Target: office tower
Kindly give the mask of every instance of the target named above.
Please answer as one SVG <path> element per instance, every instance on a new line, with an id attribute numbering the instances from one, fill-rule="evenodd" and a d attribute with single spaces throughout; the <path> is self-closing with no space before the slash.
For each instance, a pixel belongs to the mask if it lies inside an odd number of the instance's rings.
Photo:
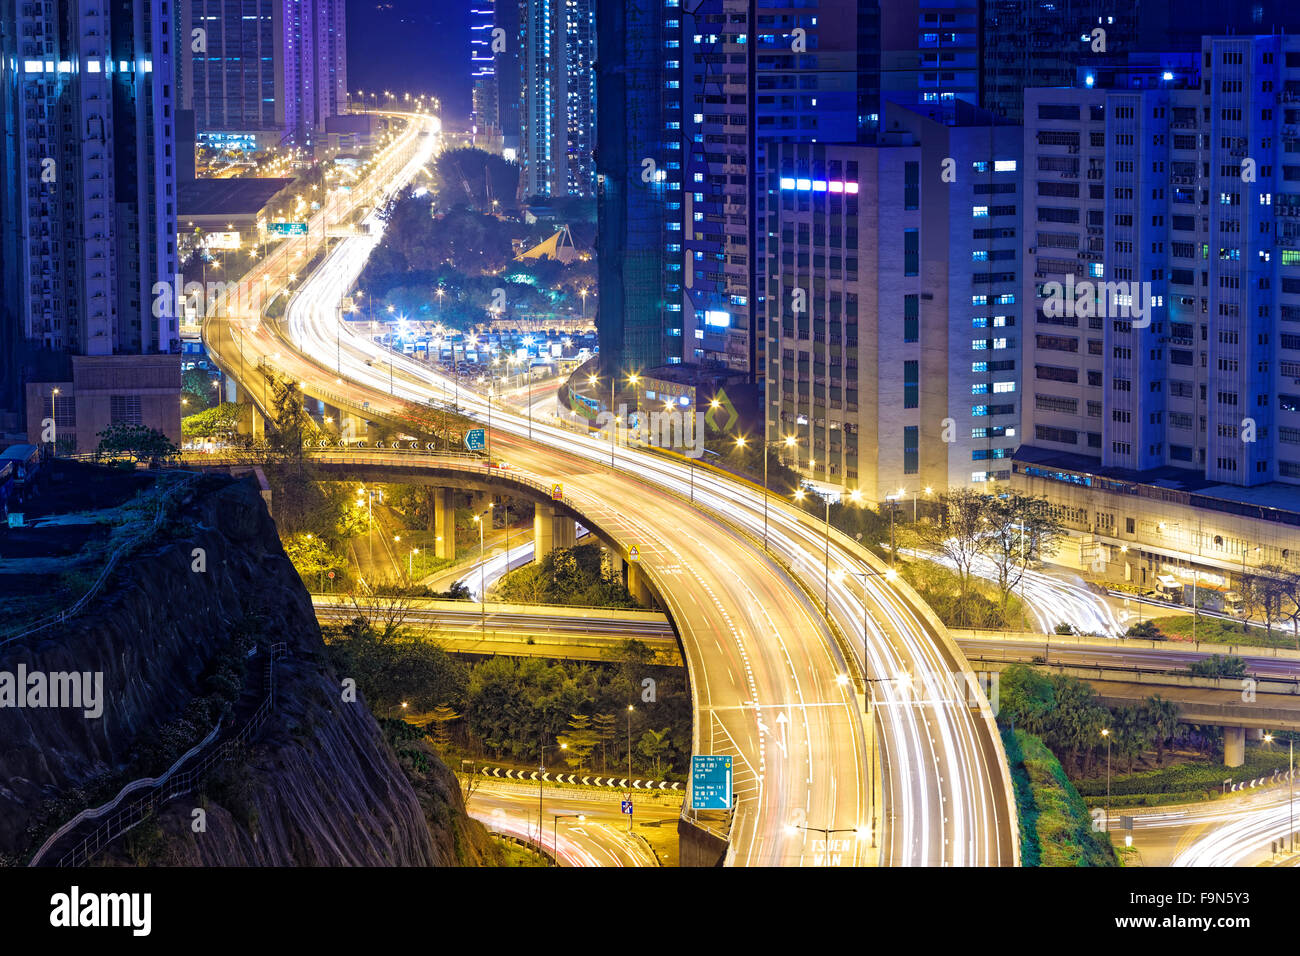
<path id="1" fill-rule="evenodd" d="M 520 117 L 520 159 L 523 169 L 523 196 L 595 196 L 595 169 L 592 154 L 595 139 L 596 97 L 594 70 L 596 48 L 595 0 L 521 0 L 519 9 Z"/>
<path id="2" fill-rule="evenodd" d="M 282 4 L 282 19 L 285 133 L 298 147 L 309 148 L 313 146 L 329 118 L 347 113 L 346 6 L 345 0 L 279 0 Z"/>
<path id="3" fill-rule="evenodd" d="M 597 83 L 601 106 L 597 116 L 598 231 L 597 248 L 600 293 L 597 316 L 602 365 L 606 375 L 682 361 L 681 310 L 682 252 L 665 240 L 669 231 L 682 232 L 682 117 L 680 57 L 666 56 L 668 39 L 680 43 L 680 11 L 667 12 L 657 1 L 602 5 L 597 22 Z"/>
<path id="4" fill-rule="evenodd" d="M 759 379 L 764 366 L 764 338 L 757 323 L 764 287 L 760 264 L 765 258 L 764 193 L 758 188 L 767 143 L 781 141 L 855 142 L 872 134 L 878 115 L 879 10 L 876 3 L 845 0 L 757 6 L 748 0 L 704 0 L 685 9 L 670 4 L 661 11 L 638 4 L 627 14 L 600 8 L 599 82 L 644 119 L 638 130 L 626 115 L 603 116 L 600 131 L 602 249 L 602 350 L 606 353 L 627 334 L 638 342 L 625 358 L 642 367 L 682 363 Z M 621 274 L 629 235 L 640 254 L 657 263 L 656 272 L 629 284 Z M 635 297 L 622 298 L 631 287 L 640 290 Z"/>
<path id="5" fill-rule="evenodd" d="M 178 101 L 180 109 L 193 109 L 196 130 L 208 141 L 235 142 L 229 135 L 212 138 L 212 134 L 251 134 L 276 146 L 286 133 L 286 79 L 282 52 L 284 17 L 282 0 L 190 0 L 180 4 L 183 44 L 178 62 L 182 94 Z"/>
<path id="6" fill-rule="evenodd" d="M 756 264 L 762 262 L 765 234 L 755 227 L 762 215 L 763 194 L 755 189 L 768 143 L 779 141 L 857 142 L 872 119 L 858 115 L 860 102 L 875 110 L 874 89 L 862 89 L 859 59 L 860 18 L 869 22 L 872 5 L 853 2 L 770 5 L 755 13 L 749 0 L 705 0 L 683 14 L 681 46 L 683 61 L 682 88 L 686 189 L 683 195 L 683 294 L 681 306 L 685 361 L 759 376 L 763 367 L 763 339 L 755 330 L 756 302 L 763 293 Z"/>
<path id="7" fill-rule="evenodd" d="M 128 4 L 99 0 L 8 4 L 0 22 L 4 144 L 0 157 L 0 253 L 5 323 L 7 404 L 16 409 L 13 383 L 24 382 L 28 438 L 40 442 L 52 400 L 61 446 L 93 450 L 96 432 L 112 421 L 148 423 L 179 439 L 179 338 L 176 317 L 153 309 L 156 282 L 170 282 L 177 271 L 173 84 L 174 30 L 169 0 L 149 0 Z"/>
<path id="8" fill-rule="evenodd" d="M 768 438 L 790 465 L 812 480 L 859 490 L 868 502 L 878 503 L 903 490 L 907 496 L 1008 478 L 1017 435 L 1019 272 L 1020 131 L 964 104 L 953 107 L 950 124 L 940 124 L 918 113 L 887 105 L 879 138 L 871 145 L 769 144 L 766 289 Z"/>
<path id="9" fill-rule="evenodd" d="M 1146 88 L 1105 90 L 1033 91 L 1025 144 L 1037 168 L 1053 168 L 1056 190 L 1072 190 L 1064 202 L 1035 196 L 1024 227 L 1037 229 L 1036 296 L 1046 282 L 1067 277 L 1140 282 L 1149 314 L 1129 323 L 1109 316 L 1040 315 L 1030 359 L 1036 368 L 1033 406 L 1026 405 L 1026 428 L 1037 453 L 1074 453 L 1092 459 L 1096 467 L 1141 473 L 1167 467 L 1202 474 L 1206 480 L 1244 486 L 1300 479 L 1300 451 L 1287 448 L 1289 437 L 1300 443 L 1300 401 L 1290 373 L 1300 372 L 1300 334 L 1291 334 L 1288 320 L 1300 321 L 1300 305 L 1290 302 L 1290 290 L 1300 291 L 1300 255 L 1294 249 L 1300 229 L 1291 219 L 1300 203 L 1286 185 L 1300 168 L 1286 163 L 1300 113 L 1288 105 L 1300 86 L 1300 56 L 1289 39 L 1261 38 L 1205 38 L 1198 81 L 1192 70 L 1151 77 Z M 1081 169 L 1094 177 L 1085 193 L 1068 180 Z M 1251 180 L 1243 180 L 1243 164 L 1249 160 Z"/>
<path id="10" fill-rule="evenodd" d="M 1290 563 L 1300 469 L 1300 230 L 1300 162 L 1290 162 L 1300 147 L 1300 40 L 1277 36 L 1204 37 L 1200 52 L 1183 65 L 1169 57 L 1166 69 L 1101 76 L 1087 71 L 1078 90 L 1033 90 L 1026 94 L 1026 164 L 1038 181 L 1024 223 L 1035 273 L 1024 292 L 1038 304 L 1034 335 L 1025 339 L 1028 395 L 1024 408 L 1025 444 L 1016 452 L 1016 481 L 1053 501 L 1071 528 L 1084 532 L 1079 559 L 1127 581 L 1146 583 L 1154 576 L 1222 587 L 1252 566 Z M 1074 311 L 1062 311 L 1060 286 L 1074 282 Z M 1060 191 L 1077 184 L 1079 195 L 1042 192 L 1049 181 Z M 1078 290 L 1085 277 L 1101 285 Z"/>
<path id="11" fill-rule="evenodd" d="M 881 40 L 880 83 L 882 100 L 917 110 L 940 122 L 951 122 L 958 99 L 972 105 L 979 103 L 981 22 L 979 0 L 887 0 L 881 4 Z"/>
<path id="12" fill-rule="evenodd" d="M 498 53 L 494 52 L 494 32 L 497 28 L 495 0 L 473 0 L 470 6 L 470 31 L 472 98 L 472 131 L 476 142 L 481 140 L 491 142 L 501 132 L 500 89 L 496 66 Z"/>

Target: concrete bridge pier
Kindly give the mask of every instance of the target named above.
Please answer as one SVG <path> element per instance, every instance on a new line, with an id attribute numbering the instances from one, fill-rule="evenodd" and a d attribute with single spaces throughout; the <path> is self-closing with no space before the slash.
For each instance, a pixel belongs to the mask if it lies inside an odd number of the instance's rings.
<path id="1" fill-rule="evenodd" d="M 366 440 L 368 436 L 369 426 L 365 420 L 345 410 L 338 410 L 338 416 L 336 420 L 340 437 L 346 442 L 352 442 Z"/>
<path id="2" fill-rule="evenodd" d="M 552 509 L 553 519 L 553 547 L 571 549 L 576 545 L 576 523 L 573 518 Z"/>
<path id="3" fill-rule="evenodd" d="M 1224 726 L 1223 730 L 1224 734 L 1224 765 L 1229 768 L 1242 766 L 1244 762 L 1246 728 Z"/>
<path id="4" fill-rule="evenodd" d="M 611 570 L 616 580 L 623 582 L 626 587 L 627 568 L 628 564 L 624 559 L 619 549 L 613 545 L 606 544 L 610 560 Z"/>
<path id="5" fill-rule="evenodd" d="M 650 587 L 646 574 L 638 562 L 630 561 L 626 563 L 627 573 L 627 586 L 630 593 L 638 602 L 647 607 L 657 607 L 658 603 Z"/>
<path id="6" fill-rule="evenodd" d="M 554 510 L 552 506 L 545 504 L 538 504 L 535 509 L 534 516 L 534 561 L 539 562 L 554 549 Z"/>
<path id="7" fill-rule="evenodd" d="M 436 558 L 454 560 L 456 540 L 454 494 L 451 488 L 436 488 L 434 492 L 434 520 L 436 540 L 435 553 Z"/>
<path id="8" fill-rule="evenodd" d="M 233 379 L 227 378 L 227 393 L 231 401 L 242 403 L 247 407 L 240 418 L 238 429 L 239 434 L 250 436 L 256 441 L 264 440 L 265 434 L 265 420 L 246 388 L 240 388 Z"/>

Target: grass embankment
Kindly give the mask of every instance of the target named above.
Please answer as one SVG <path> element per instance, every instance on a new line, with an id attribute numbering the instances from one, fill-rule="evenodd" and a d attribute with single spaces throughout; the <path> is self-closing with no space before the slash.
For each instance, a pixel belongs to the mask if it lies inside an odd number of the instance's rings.
<path id="1" fill-rule="evenodd" d="M 1067 777 L 1058 760 L 1038 737 L 1025 732 L 1003 729 L 1002 734 L 1010 765 L 1021 829 L 1022 865 L 1053 867 L 1076 866 L 1119 866 L 1118 861 L 1108 836 L 1093 830 L 1091 817 L 1085 803 Z"/>
<path id="2" fill-rule="evenodd" d="M 1244 631 L 1239 623 L 1212 617 L 1200 616 L 1195 623 L 1195 640 L 1203 643 L 1297 649 L 1296 638 L 1289 628 L 1274 627 L 1271 633 L 1260 627 L 1250 626 Z M 1192 641 L 1193 619 L 1190 615 L 1155 618 L 1152 622 L 1165 637 L 1174 641 Z"/>
<path id="3" fill-rule="evenodd" d="M 1289 757 L 1286 749 L 1270 750 L 1259 747 L 1251 747 L 1246 749 L 1245 762 L 1241 767 L 1227 768 L 1220 762 L 1192 762 L 1128 774 L 1112 774 L 1110 782 L 1110 807 L 1153 806 L 1209 800 L 1221 796 L 1224 781 L 1242 782 L 1270 776 L 1276 771 L 1287 769 Z M 1089 806 L 1102 806 L 1106 801 L 1106 779 L 1104 775 L 1076 782 L 1076 788 Z"/>

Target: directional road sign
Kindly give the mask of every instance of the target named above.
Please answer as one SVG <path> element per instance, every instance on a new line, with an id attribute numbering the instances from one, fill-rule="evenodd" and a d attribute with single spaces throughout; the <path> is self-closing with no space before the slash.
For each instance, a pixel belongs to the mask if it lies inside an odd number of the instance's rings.
<path id="1" fill-rule="evenodd" d="M 309 232 L 307 222 L 272 222 L 267 225 L 267 230 L 270 235 L 280 236 L 301 237 L 307 236 Z"/>
<path id="2" fill-rule="evenodd" d="M 485 429 L 481 428 L 467 430 L 464 437 L 464 443 L 466 448 L 471 451 L 480 451 L 484 449 L 486 436 Z"/>
<path id="3" fill-rule="evenodd" d="M 729 809 L 731 805 L 732 789 L 732 756 L 710 755 L 696 755 L 692 757 L 691 802 L 692 808 L 697 810 L 714 809 Z"/>

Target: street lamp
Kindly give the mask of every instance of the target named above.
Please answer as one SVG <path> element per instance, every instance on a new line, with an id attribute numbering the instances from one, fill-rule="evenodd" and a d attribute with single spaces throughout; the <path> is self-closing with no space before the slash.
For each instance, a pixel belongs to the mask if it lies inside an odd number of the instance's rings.
<path id="1" fill-rule="evenodd" d="M 1288 786 L 1289 791 L 1288 802 L 1289 806 L 1288 813 L 1288 849 L 1293 852 L 1295 848 L 1294 807 L 1294 736 L 1288 739 L 1289 749 L 1289 763 Z M 1271 744 L 1274 738 L 1272 734 L 1266 734 L 1264 740 Z"/>
<path id="2" fill-rule="evenodd" d="M 895 553 L 896 549 L 895 540 L 895 513 L 897 509 L 896 502 L 905 494 L 904 489 L 900 489 L 892 495 L 886 495 L 886 499 L 890 504 L 890 567 L 893 568 L 895 563 Z"/>
<path id="3" fill-rule="evenodd" d="M 1106 824 L 1107 832 L 1109 832 L 1109 811 L 1111 766 L 1110 762 L 1111 754 L 1111 734 L 1109 728 L 1103 728 L 1101 731 L 1102 736 L 1106 739 L 1107 749 L 1107 778 L 1106 801 Z"/>
<path id="4" fill-rule="evenodd" d="M 830 614 L 829 605 L 829 516 L 830 500 L 829 496 L 823 496 L 825 507 L 825 517 L 824 532 L 825 536 L 824 595 L 824 612 L 829 619 Z M 806 495 L 804 488 L 798 488 L 793 495 L 795 500 L 802 503 Z"/>
<path id="5" fill-rule="evenodd" d="M 852 833 L 860 840 L 864 835 L 862 827 L 848 828 L 822 828 L 792 823 L 786 826 L 786 833 L 793 834 L 801 830 L 820 833 L 829 841 L 830 835 L 838 833 Z M 830 850 L 828 846 L 825 854 L 826 864 L 829 865 L 830 855 Z"/>
<path id="6" fill-rule="evenodd" d="M 479 515 L 473 517 L 474 522 L 479 525 L 480 535 L 480 593 L 481 615 L 481 632 L 484 639 L 486 638 L 486 601 L 485 578 L 484 541 L 484 523 L 482 519 L 484 515 L 491 515 L 493 504 L 489 503 L 487 509 Z"/>
<path id="7" fill-rule="evenodd" d="M 628 760 L 628 779 L 630 784 L 632 777 L 632 761 L 631 738 L 631 718 L 634 707 L 630 703 L 627 707 L 627 738 Z"/>
<path id="8" fill-rule="evenodd" d="M 55 398 L 60 392 L 60 388 L 54 387 L 51 393 L 51 427 L 52 449 L 52 456 L 57 456 L 57 418 L 55 408 Z"/>

